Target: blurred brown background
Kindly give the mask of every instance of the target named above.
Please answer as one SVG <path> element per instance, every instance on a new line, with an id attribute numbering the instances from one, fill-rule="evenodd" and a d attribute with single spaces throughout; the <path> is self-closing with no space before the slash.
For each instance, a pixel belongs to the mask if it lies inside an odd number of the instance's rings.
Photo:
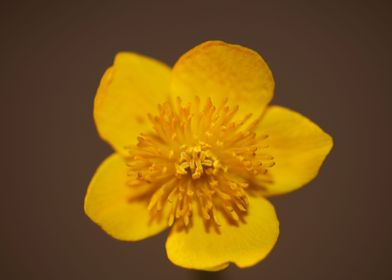
<path id="1" fill-rule="evenodd" d="M 265 261 L 250 269 L 242 270 L 232 267 L 223 272 L 224 279 L 392 279 L 391 266 L 392 235 L 391 202 L 392 197 L 391 144 L 391 6 L 388 1 L 299 1 L 271 1 L 208 1 L 142 1 L 102 1 L 78 2 L 2 1 L 0 5 L 1 108 L 0 112 L 1 136 L 0 271 L 0 279 L 186 279 L 192 276 L 190 272 L 174 266 L 166 258 L 164 247 L 166 233 L 138 243 L 124 243 L 113 240 L 89 220 L 83 213 L 83 200 L 87 185 L 96 168 L 112 150 L 97 136 L 92 117 L 92 103 L 101 74 L 110 65 L 115 54 L 121 50 L 132 50 L 157 58 L 172 65 L 182 53 L 204 40 L 219 39 L 247 46 L 261 53 L 274 71 L 277 87 L 274 102 L 302 112 L 335 137 L 335 146 L 319 175 L 309 186 L 289 195 L 272 199 L 281 221 L 281 235 L 276 247 Z"/>

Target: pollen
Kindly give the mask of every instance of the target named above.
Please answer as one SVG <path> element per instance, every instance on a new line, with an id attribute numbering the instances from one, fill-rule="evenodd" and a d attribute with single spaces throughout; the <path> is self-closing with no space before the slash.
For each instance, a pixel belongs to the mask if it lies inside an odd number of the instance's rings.
<path id="1" fill-rule="evenodd" d="M 174 224 L 180 228 L 189 228 L 192 224 L 192 220 L 195 215 L 201 216 L 206 225 L 211 225 L 219 229 L 222 217 L 233 223 L 239 223 L 248 211 L 248 196 L 252 189 L 252 179 L 256 176 L 267 176 L 269 168 L 274 167 L 274 159 L 268 152 L 268 148 L 264 140 L 269 136 L 256 134 L 255 129 L 259 121 L 250 114 L 242 118 L 236 118 L 239 107 L 230 108 L 226 99 L 218 106 L 214 105 L 211 99 L 207 99 L 203 107 L 198 97 L 192 104 L 183 105 L 179 97 L 174 104 L 170 101 L 158 106 L 158 115 L 147 115 L 153 127 L 151 131 L 139 135 L 137 146 L 129 148 L 128 165 L 129 187 L 133 188 L 130 200 L 139 199 L 146 199 L 152 220 L 165 218 L 169 226 Z"/>

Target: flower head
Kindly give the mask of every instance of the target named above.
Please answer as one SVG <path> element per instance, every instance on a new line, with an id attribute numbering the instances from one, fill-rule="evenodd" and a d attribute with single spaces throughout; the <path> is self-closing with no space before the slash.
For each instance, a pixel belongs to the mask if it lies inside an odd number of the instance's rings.
<path id="1" fill-rule="evenodd" d="M 209 41 L 194 48 L 181 57 L 172 69 L 152 59 L 132 53 L 120 53 L 102 78 L 94 104 L 94 116 L 100 136 L 112 145 L 116 152 L 101 164 L 91 182 L 85 200 L 85 213 L 115 239 L 137 241 L 161 232 L 168 227 L 172 228 L 166 243 L 167 256 L 174 263 L 182 267 L 206 270 L 217 270 L 225 268 L 232 262 L 241 267 L 251 266 L 263 259 L 273 247 L 279 235 L 279 223 L 273 207 L 264 197 L 290 192 L 303 186 L 316 176 L 322 163 L 332 147 L 332 139 L 316 125 L 301 115 L 283 107 L 267 106 L 273 95 L 274 83 L 271 72 L 262 58 L 252 50 L 218 41 Z"/>

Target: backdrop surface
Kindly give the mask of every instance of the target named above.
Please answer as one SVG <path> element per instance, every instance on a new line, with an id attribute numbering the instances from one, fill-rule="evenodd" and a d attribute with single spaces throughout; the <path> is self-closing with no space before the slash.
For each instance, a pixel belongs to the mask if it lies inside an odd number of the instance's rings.
<path id="1" fill-rule="evenodd" d="M 389 1 L 269 1 L 192 1 L 121 1 L 96 1 L 72 3 L 68 1 L 2 1 L 0 5 L 1 108 L 0 113 L 2 156 L 1 164 L 0 243 L 0 279 L 184 279 L 191 276 L 189 271 L 174 266 L 166 258 L 164 247 L 166 233 L 138 243 L 123 243 L 110 238 L 83 214 L 83 200 L 87 186 L 96 168 L 112 151 L 97 135 L 92 117 L 93 100 L 100 77 L 118 51 L 129 50 L 146 54 L 172 65 L 180 55 L 200 42 L 215 39 L 241 44 L 257 51 L 267 60 L 274 74 L 277 86 L 273 103 L 295 109 L 313 120 L 334 137 L 335 145 L 318 178 L 306 187 L 289 195 L 273 198 L 281 224 L 281 234 L 277 245 L 268 258 L 257 266 L 244 270 L 231 267 L 222 274 L 227 279 L 392 279 L 390 264 L 392 247 L 391 188 L 391 32 L 392 24 Z"/>

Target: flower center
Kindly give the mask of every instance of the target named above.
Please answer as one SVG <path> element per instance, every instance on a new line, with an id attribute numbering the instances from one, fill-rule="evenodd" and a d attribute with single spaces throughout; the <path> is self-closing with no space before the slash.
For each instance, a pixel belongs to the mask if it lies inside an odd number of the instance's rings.
<path id="1" fill-rule="evenodd" d="M 184 145 L 181 149 L 180 156 L 178 161 L 175 165 L 176 171 L 176 175 L 179 177 L 190 174 L 191 178 L 195 180 L 201 178 L 203 174 L 209 175 L 217 173 L 220 164 L 216 157 L 212 153 L 210 149 L 211 147 L 210 145 L 203 143 L 194 146 L 190 146 Z"/>
<path id="2" fill-rule="evenodd" d="M 184 228 L 191 226 L 193 215 L 200 215 L 207 225 L 211 225 L 218 229 L 220 224 L 219 217 L 223 217 L 237 224 L 247 212 L 248 206 L 247 196 L 253 186 L 249 183 L 256 176 L 266 176 L 268 169 L 274 165 L 273 158 L 264 151 L 268 148 L 262 143 L 266 136 L 256 135 L 255 128 L 258 123 L 258 119 L 251 123 L 247 124 L 251 114 L 238 121 L 233 120 L 238 108 L 230 108 L 225 100 L 219 107 L 215 107 L 209 98 L 202 109 L 198 98 L 193 104 L 184 107 L 178 98 L 176 106 L 168 102 L 158 106 L 158 116 L 149 116 L 154 132 L 139 135 L 137 146 L 129 149 L 130 155 L 128 159 L 129 171 L 129 185 L 132 189 L 132 195 L 129 199 L 147 199 L 152 220 L 167 219 L 168 224 Z"/>

